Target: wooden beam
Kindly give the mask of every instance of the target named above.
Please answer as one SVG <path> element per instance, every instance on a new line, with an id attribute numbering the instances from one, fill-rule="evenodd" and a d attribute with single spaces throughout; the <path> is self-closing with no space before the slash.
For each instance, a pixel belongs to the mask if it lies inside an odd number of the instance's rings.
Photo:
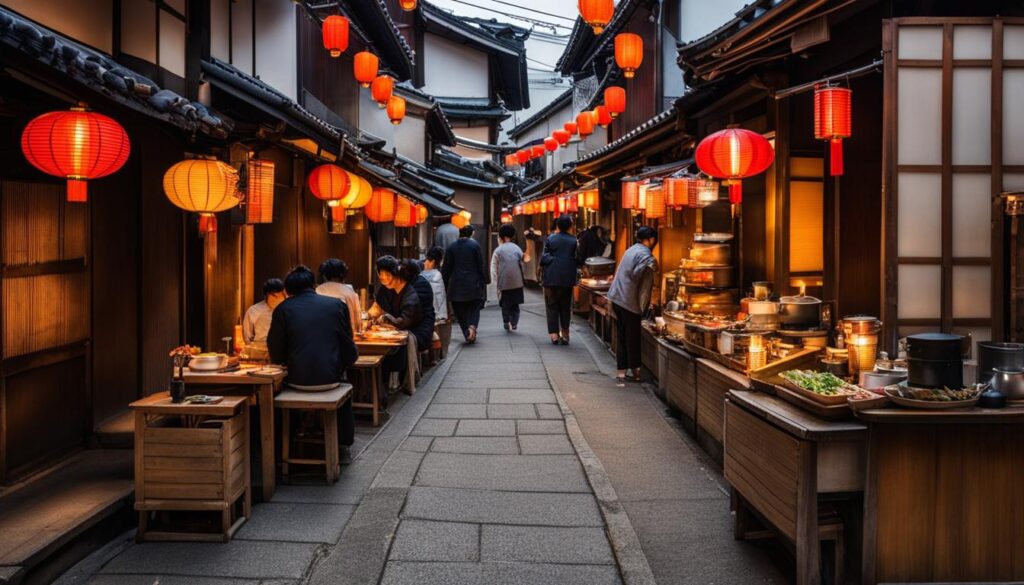
<path id="1" fill-rule="evenodd" d="M 29 264 L 7 265 L 3 265 L 1 274 L 3 278 L 20 278 L 47 275 L 65 274 L 83 272 L 87 270 L 85 258 L 76 258 L 74 259 L 43 262 Z"/>

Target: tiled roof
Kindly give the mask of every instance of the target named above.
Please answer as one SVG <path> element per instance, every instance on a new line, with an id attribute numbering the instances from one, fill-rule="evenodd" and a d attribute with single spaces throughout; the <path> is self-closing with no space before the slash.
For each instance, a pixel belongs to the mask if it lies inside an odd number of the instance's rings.
<path id="1" fill-rule="evenodd" d="M 416 54 L 406 41 L 390 14 L 384 0 L 336 0 L 345 12 L 369 38 L 369 42 L 378 50 L 379 55 L 392 72 L 401 80 L 410 79 L 413 75 Z"/>
<path id="2" fill-rule="evenodd" d="M 591 27 L 580 18 L 578 18 L 567 42 L 565 50 L 556 63 L 555 70 L 565 75 L 585 70 L 595 57 L 607 51 L 611 50 L 614 37 L 629 22 L 638 7 L 651 5 L 652 0 L 622 0 L 616 7 L 614 15 L 612 19 L 599 35 L 594 34 Z"/>
<path id="3" fill-rule="evenodd" d="M 496 118 L 500 120 L 507 119 L 510 115 L 509 111 L 499 104 L 491 103 L 490 99 L 484 98 L 440 97 L 434 97 L 447 116 L 460 119 L 473 118 Z"/>
<path id="4" fill-rule="evenodd" d="M 677 116 L 677 110 L 674 105 L 665 111 L 653 117 L 614 141 L 577 159 L 577 166 L 597 159 L 637 139 L 654 128 L 670 121 Z"/>

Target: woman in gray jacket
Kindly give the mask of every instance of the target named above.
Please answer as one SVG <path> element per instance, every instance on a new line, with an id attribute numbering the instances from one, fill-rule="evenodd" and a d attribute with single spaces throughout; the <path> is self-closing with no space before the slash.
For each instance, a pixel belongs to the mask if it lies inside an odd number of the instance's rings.
<path id="1" fill-rule="evenodd" d="M 523 252 L 515 241 L 516 231 L 513 225 L 505 224 L 499 228 L 498 234 L 501 243 L 493 252 L 490 266 L 492 282 L 496 282 L 505 330 L 517 330 L 520 315 L 520 306 L 524 301 L 524 275 L 523 266 L 524 256 Z"/>
<path id="2" fill-rule="evenodd" d="M 620 261 L 612 284 L 607 294 L 607 299 L 612 302 L 616 316 L 617 348 L 617 377 L 621 382 L 626 379 L 628 373 L 633 381 L 640 381 L 641 355 L 641 341 L 640 336 L 641 320 L 649 305 L 655 274 L 657 270 L 657 262 L 652 253 L 652 249 L 657 245 L 658 235 L 654 228 L 643 226 L 636 231 L 636 243 L 627 250 Z"/>

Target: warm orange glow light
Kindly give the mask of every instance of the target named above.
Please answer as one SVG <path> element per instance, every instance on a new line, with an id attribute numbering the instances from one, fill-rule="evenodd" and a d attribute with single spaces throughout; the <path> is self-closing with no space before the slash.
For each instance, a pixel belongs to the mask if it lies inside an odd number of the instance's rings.
<path id="1" fill-rule="evenodd" d="M 220 161 L 204 159 L 192 159 L 179 162 L 169 168 L 163 178 L 163 187 L 166 196 L 171 203 L 182 210 L 200 213 L 200 231 L 205 234 L 216 231 L 216 219 L 213 214 L 235 207 L 240 201 L 237 190 L 238 174 L 234 168 Z"/>
<path id="2" fill-rule="evenodd" d="M 406 109 L 406 100 L 398 96 L 393 96 L 388 99 L 386 108 L 389 119 L 393 125 L 399 125 L 402 121 L 405 115 Z"/>
<path id="3" fill-rule="evenodd" d="M 373 100 L 377 102 L 380 108 L 385 108 L 393 93 L 394 82 L 394 78 L 388 75 L 379 75 L 371 82 L 371 95 Z"/>
<path id="4" fill-rule="evenodd" d="M 369 88 L 371 84 L 378 74 L 379 62 L 379 58 L 374 54 L 368 51 L 362 51 L 354 54 L 353 65 L 355 78 L 363 88 Z"/>
<path id="5" fill-rule="evenodd" d="M 274 185 L 274 174 L 275 166 L 273 161 L 250 158 L 247 167 L 247 184 L 245 209 L 246 224 L 271 223 L 273 219 Z"/>
<path id="6" fill-rule="evenodd" d="M 322 24 L 322 34 L 324 47 L 332 58 L 337 58 L 346 50 L 349 44 L 349 21 L 346 17 L 338 15 L 331 15 L 326 17 Z"/>
<path id="7" fill-rule="evenodd" d="M 614 40 L 614 52 L 616 64 L 623 72 L 625 78 L 630 79 L 634 77 L 635 71 L 639 68 L 642 63 L 643 57 L 643 40 L 639 35 L 632 33 L 619 33 Z"/>

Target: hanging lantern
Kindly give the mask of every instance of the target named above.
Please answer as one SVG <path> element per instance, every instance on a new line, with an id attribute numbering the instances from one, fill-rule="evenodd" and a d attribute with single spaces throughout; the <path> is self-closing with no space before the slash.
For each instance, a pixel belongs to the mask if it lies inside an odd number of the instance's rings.
<path id="1" fill-rule="evenodd" d="M 273 161 L 250 158 L 247 164 L 247 178 L 245 206 L 246 224 L 272 223 L 273 219 L 274 185 L 274 174 L 275 166 Z"/>
<path id="2" fill-rule="evenodd" d="M 729 128 L 715 133 L 702 140 L 695 152 L 695 159 L 699 168 L 707 175 L 728 180 L 730 203 L 737 204 L 742 202 L 742 178 L 753 176 L 765 171 L 774 161 L 774 151 L 768 140 L 758 133 L 738 128 Z"/>
<path id="3" fill-rule="evenodd" d="M 565 123 L 563 127 L 565 131 L 569 133 L 570 137 L 578 133 L 578 126 L 576 122 L 571 121 Z"/>
<path id="4" fill-rule="evenodd" d="M 396 195 L 392 190 L 385 188 L 377 188 L 372 190 L 372 196 L 370 202 L 365 206 L 364 211 L 368 219 L 376 223 L 390 222 L 394 220 L 396 203 L 395 201 Z"/>
<path id="5" fill-rule="evenodd" d="M 408 12 L 415 10 L 417 6 L 417 0 L 399 0 L 399 4 L 402 10 Z"/>
<path id="6" fill-rule="evenodd" d="M 593 111 L 593 116 L 597 124 L 603 128 L 606 128 L 612 121 L 612 117 L 608 109 L 605 105 L 597 105 Z"/>
<path id="7" fill-rule="evenodd" d="M 518 166 L 518 161 L 515 154 L 511 153 L 512 154 L 506 154 L 504 158 L 504 163 L 506 168 L 512 168 Z"/>
<path id="8" fill-rule="evenodd" d="M 852 122 L 851 103 L 852 93 L 850 89 L 833 86 L 823 85 L 815 88 L 814 99 L 814 126 L 815 138 L 819 140 L 828 140 L 830 145 L 830 175 L 835 176 L 844 175 L 842 140 L 852 135 Z"/>
<path id="9" fill-rule="evenodd" d="M 585 207 L 592 210 L 599 210 L 600 206 L 599 198 L 599 194 L 597 190 L 593 189 L 586 192 Z"/>
<path id="10" fill-rule="evenodd" d="M 595 121 L 593 112 L 589 111 L 583 111 L 577 117 L 577 124 L 579 135 L 584 138 L 592 134 L 594 130 Z"/>
<path id="11" fill-rule="evenodd" d="M 647 197 L 650 184 L 648 181 L 640 181 L 638 185 L 636 210 L 642 211 L 646 211 L 647 207 Z"/>
<path id="12" fill-rule="evenodd" d="M 630 210 L 637 209 L 639 204 L 639 194 L 641 183 L 639 180 L 623 180 L 621 186 L 622 208 L 626 210 Z"/>
<path id="13" fill-rule="evenodd" d="M 183 210 L 200 214 L 200 234 L 214 233 L 218 227 L 214 214 L 234 207 L 240 203 L 237 190 L 238 174 L 234 168 L 220 161 L 205 159 L 191 159 L 176 163 L 167 170 L 163 178 L 163 187 L 166 196 L 171 203 Z"/>
<path id="14" fill-rule="evenodd" d="M 371 84 L 378 74 L 379 60 L 377 56 L 371 52 L 367 51 L 360 51 L 354 55 L 353 63 L 355 79 L 359 82 L 362 87 L 369 88 Z"/>
<path id="15" fill-rule="evenodd" d="M 567 146 L 571 138 L 571 136 L 569 132 L 563 129 L 558 129 L 552 132 L 552 136 L 556 141 L 560 145 L 564 148 Z"/>
<path id="16" fill-rule="evenodd" d="M 416 211 L 417 223 L 420 224 L 424 223 L 429 217 L 429 210 L 425 205 L 421 204 L 417 204 L 415 207 Z"/>
<path id="17" fill-rule="evenodd" d="M 623 70 L 624 77 L 627 79 L 633 78 L 636 70 L 640 67 L 643 59 L 643 40 L 639 35 L 632 33 L 619 33 L 614 40 L 614 54 L 616 63 L 619 68 Z"/>
<path id="18" fill-rule="evenodd" d="M 720 186 L 718 182 L 711 180 L 699 178 L 689 180 L 687 196 L 687 205 L 691 207 L 699 208 L 708 206 L 718 200 Z"/>
<path id="19" fill-rule="evenodd" d="M 326 164 L 315 167 L 308 177 L 308 186 L 311 193 L 316 197 L 329 203 L 333 201 L 338 202 L 346 196 L 350 188 L 349 174 L 338 166 L 331 164 Z"/>
<path id="20" fill-rule="evenodd" d="M 396 208 L 394 218 L 394 225 L 398 228 L 405 228 L 414 227 L 416 224 L 417 215 L 414 204 L 408 198 L 397 196 Z"/>
<path id="21" fill-rule="evenodd" d="M 122 126 L 109 117 L 79 107 L 70 110 L 45 113 L 31 120 L 22 133 L 21 144 L 22 151 L 28 162 L 41 171 L 67 180 L 66 195 L 69 202 L 87 202 L 87 180 L 99 178 L 112 174 L 121 168 L 127 160 L 130 150 L 130 141 Z"/>
<path id="22" fill-rule="evenodd" d="M 451 223 L 460 229 L 469 225 L 471 220 L 471 213 L 465 210 L 462 210 L 456 214 L 452 215 L 451 219 Z"/>
<path id="23" fill-rule="evenodd" d="M 388 99 L 386 108 L 389 119 L 393 125 L 399 125 L 404 117 L 406 109 L 406 100 L 398 96 L 393 96 Z"/>
<path id="24" fill-rule="evenodd" d="M 324 47 L 332 58 L 337 58 L 346 50 L 349 44 L 349 21 L 346 17 L 337 15 L 331 15 L 326 17 L 322 24 L 322 34 Z"/>
<path id="25" fill-rule="evenodd" d="M 503 224 L 508 224 L 512 223 L 513 219 L 512 213 L 507 211 L 503 211 L 500 216 L 500 222 Z"/>
<path id="26" fill-rule="evenodd" d="M 365 178 L 346 171 L 349 181 L 349 186 L 345 196 L 337 204 L 348 209 L 359 209 L 364 207 L 372 201 L 373 193 L 373 188 Z M 327 203 L 331 206 L 331 201 Z"/>
<path id="27" fill-rule="evenodd" d="M 559 145 L 558 141 L 552 137 L 546 137 L 543 141 L 543 145 L 546 150 L 551 153 L 558 149 Z"/>
<path id="28" fill-rule="evenodd" d="M 567 212 L 567 200 L 562 197 L 555 197 L 553 202 L 556 215 L 561 215 Z"/>
<path id="29" fill-rule="evenodd" d="M 545 153 L 545 145 L 535 145 L 530 148 L 531 154 L 531 158 L 538 158 L 542 157 Z"/>
<path id="30" fill-rule="evenodd" d="M 604 103 L 610 115 L 614 118 L 625 111 L 626 105 L 626 93 L 624 88 L 617 86 L 609 86 L 604 91 Z"/>
<path id="31" fill-rule="evenodd" d="M 516 215 L 522 215 L 524 212 L 524 207 L 522 204 L 518 204 L 513 207 L 513 214 Z"/>
<path id="32" fill-rule="evenodd" d="M 576 213 L 580 210 L 579 199 L 577 196 L 571 195 L 566 199 L 566 210 L 570 213 Z"/>
<path id="33" fill-rule="evenodd" d="M 378 103 L 378 106 L 382 109 L 386 108 L 393 93 L 394 83 L 394 78 L 388 75 L 379 75 L 373 79 L 371 86 L 371 95 L 373 100 Z"/>
<path id="34" fill-rule="evenodd" d="M 594 34 L 601 34 L 614 15 L 614 5 L 613 0 L 578 0 L 578 6 L 581 17 L 588 25 L 592 27 Z"/>
<path id="35" fill-rule="evenodd" d="M 531 158 L 531 153 L 530 149 L 525 149 L 516 152 L 516 158 L 520 165 L 527 163 Z"/>
<path id="36" fill-rule="evenodd" d="M 690 177 L 668 177 L 663 180 L 663 188 L 665 192 L 665 201 L 667 206 L 673 208 L 678 208 L 685 207 L 688 202 Z"/>
<path id="37" fill-rule="evenodd" d="M 667 214 L 663 185 L 650 185 L 644 190 L 646 195 L 644 210 L 647 219 L 657 219 L 664 218 Z"/>

